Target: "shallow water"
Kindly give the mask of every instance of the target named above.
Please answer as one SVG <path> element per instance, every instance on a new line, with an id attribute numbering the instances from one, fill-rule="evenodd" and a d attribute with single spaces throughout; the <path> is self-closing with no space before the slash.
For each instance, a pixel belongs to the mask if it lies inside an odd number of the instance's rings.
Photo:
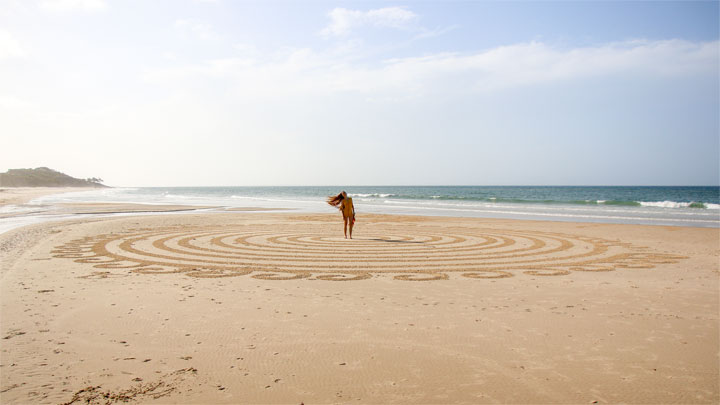
<path id="1" fill-rule="evenodd" d="M 703 187 L 595 187 L 479 186 L 355 186 L 344 188 L 354 200 L 359 218 L 364 212 L 375 213 L 544 220 L 706 227 L 720 227 L 720 188 L 715 186 Z M 277 209 L 282 208 L 305 212 L 335 212 L 324 201 L 327 196 L 338 193 L 341 188 L 329 186 L 321 187 L 183 187 L 161 188 L 121 188 L 103 189 L 42 197 L 31 202 L 36 205 L 50 205 L 62 202 L 115 202 L 157 204 L 207 205 L 236 208 L 256 207 Z"/>

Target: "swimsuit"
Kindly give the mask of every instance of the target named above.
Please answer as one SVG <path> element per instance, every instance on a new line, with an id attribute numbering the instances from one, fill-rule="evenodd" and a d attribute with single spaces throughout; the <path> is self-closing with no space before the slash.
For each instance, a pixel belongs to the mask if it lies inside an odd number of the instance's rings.
<path id="1" fill-rule="evenodd" d="M 350 218 L 354 217 L 354 207 L 352 202 L 352 198 L 348 197 L 346 199 L 342 201 L 341 206 L 341 212 L 343 213 L 343 217 L 346 218 Z"/>

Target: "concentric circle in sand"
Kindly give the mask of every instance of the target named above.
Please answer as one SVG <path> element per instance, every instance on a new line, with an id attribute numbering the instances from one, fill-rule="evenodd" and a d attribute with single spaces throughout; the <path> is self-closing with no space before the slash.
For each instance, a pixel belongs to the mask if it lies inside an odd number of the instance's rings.
<path id="1" fill-rule="evenodd" d="M 90 275 L 100 277 L 118 276 L 128 272 L 146 274 L 182 273 L 192 277 L 225 277 L 246 276 L 272 280 L 313 279 L 339 281 L 360 280 L 380 276 L 390 276 L 397 280 L 416 281 L 443 280 L 452 276 L 473 279 L 507 278 L 519 274 L 538 276 L 560 276 L 575 271 L 599 272 L 633 268 L 652 268 L 655 264 L 675 262 L 683 257 L 649 252 L 643 248 L 624 243 L 577 235 L 471 227 L 420 226 L 403 222 L 391 223 L 369 224 L 350 241 L 338 236 L 337 224 L 308 223 L 260 224 L 213 226 L 174 227 L 134 230 L 118 234 L 100 235 L 75 240 L 55 248 L 53 255 L 92 265 L 101 270 Z"/>

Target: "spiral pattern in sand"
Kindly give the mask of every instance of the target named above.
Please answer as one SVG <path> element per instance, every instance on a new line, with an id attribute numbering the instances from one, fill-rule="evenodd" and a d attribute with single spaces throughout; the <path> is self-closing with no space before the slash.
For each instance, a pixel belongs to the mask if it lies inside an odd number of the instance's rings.
<path id="1" fill-rule="evenodd" d="M 120 276 L 129 272 L 147 274 L 182 273 L 191 277 L 226 277 L 245 276 L 273 280 L 310 279 L 341 281 L 360 280 L 385 275 L 404 281 L 424 281 L 448 279 L 451 275 L 472 279 L 490 279 L 511 277 L 517 274 L 537 276 L 560 276 L 575 271 L 611 271 L 617 269 L 646 269 L 662 263 L 673 263 L 684 257 L 650 252 L 643 248 L 624 243 L 577 235 L 471 227 L 444 227 L 398 222 L 369 224 L 352 241 L 337 237 L 337 225 L 305 223 L 231 225 L 200 227 L 172 227 L 134 230 L 119 234 L 99 235 L 71 241 L 52 250 L 55 257 L 69 258 L 81 263 L 88 263 L 101 270 L 87 277 L 105 277 Z"/>

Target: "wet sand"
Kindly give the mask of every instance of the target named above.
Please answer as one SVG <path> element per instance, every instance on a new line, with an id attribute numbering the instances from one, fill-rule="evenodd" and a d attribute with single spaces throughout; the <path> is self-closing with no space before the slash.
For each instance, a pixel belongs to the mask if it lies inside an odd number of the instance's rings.
<path id="1" fill-rule="evenodd" d="M 145 403 L 618 403 L 717 403 L 720 399 L 718 384 L 719 234 L 718 229 L 375 215 L 359 215 L 353 240 L 344 240 L 339 216 L 233 212 L 83 219 L 29 226 L 0 235 L 1 274 L 0 325 L 0 403 L 104 403 L 109 400 L 134 400 Z"/>
<path id="2" fill-rule="evenodd" d="M 25 204 L 33 199 L 47 195 L 59 194 L 71 192 L 77 192 L 95 190 L 95 188 L 69 187 L 0 187 L 0 206 L 9 205 L 16 205 Z"/>

